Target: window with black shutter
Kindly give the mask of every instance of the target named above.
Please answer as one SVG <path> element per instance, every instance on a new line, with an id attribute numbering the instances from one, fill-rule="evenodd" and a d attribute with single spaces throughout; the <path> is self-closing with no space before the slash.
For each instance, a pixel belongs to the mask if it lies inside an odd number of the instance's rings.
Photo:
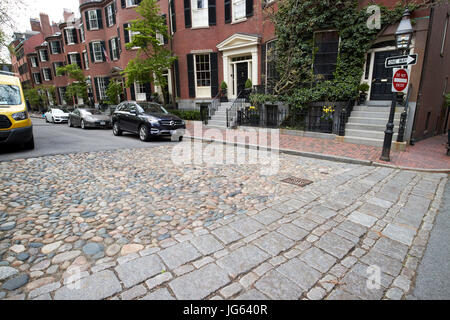
<path id="1" fill-rule="evenodd" d="M 174 0 L 170 0 L 170 6 L 171 24 L 171 29 L 172 33 L 175 33 L 176 31 L 176 22 L 175 7 Z"/>
<path id="2" fill-rule="evenodd" d="M 135 83 L 131 84 L 130 88 L 131 96 L 131 100 L 134 101 L 136 100 L 135 85 L 133 84 Z"/>
<path id="3" fill-rule="evenodd" d="M 276 48 L 276 41 L 271 41 L 266 44 L 266 89 L 269 94 L 273 94 L 273 90 L 276 84 L 279 80 L 279 75 L 276 68 L 277 55 Z"/>
<path id="4" fill-rule="evenodd" d="M 211 97 L 216 97 L 218 93 L 219 86 L 218 81 L 218 54 L 215 52 L 211 53 L 210 54 L 210 58 L 211 78 Z"/>
<path id="5" fill-rule="evenodd" d="M 316 32 L 314 35 L 314 43 L 315 49 L 313 69 L 315 74 L 319 80 L 332 80 L 334 77 L 334 73 L 336 69 L 337 60 L 339 48 L 339 35 L 338 31 L 328 31 L 324 32 Z"/>
<path id="6" fill-rule="evenodd" d="M 208 14 L 209 26 L 215 26 L 216 24 L 216 0 L 208 0 Z"/>
<path id="7" fill-rule="evenodd" d="M 225 0 L 224 3 L 224 11 L 225 23 L 231 23 L 232 16 L 231 13 L 231 0 Z"/>
<path id="8" fill-rule="evenodd" d="M 178 59 L 174 61 L 174 70 L 175 78 L 176 96 L 179 97 L 180 97 L 180 81 L 179 66 Z"/>
<path id="9" fill-rule="evenodd" d="M 261 84 L 265 85 L 266 83 L 266 44 L 262 44 L 264 45 L 261 45 Z"/>
<path id="10" fill-rule="evenodd" d="M 121 7 L 124 8 L 126 7 L 126 0 L 121 0 Z"/>
<path id="11" fill-rule="evenodd" d="M 195 79 L 194 60 L 194 56 L 193 54 L 189 54 L 187 55 L 188 83 L 189 93 L 189 97 L 194 98 L 195 98 L 196 94 L 195 93 Z"/>
<path id="12" fill-rule="evenodd" d="M 120 32 L 120 27 L 117 27 L 117 34 L 118 36 L 117 41 L 119 54 L 118 56 L 120 59 L 120 54 L 122 51 L 121 41 Z"/>
<path id="13" fill-rule="evenodd" d="M 105 62 L 106 60 L 105 50 L 106 51 L 105 41 L 101 41 L 102 53 L 103 61 Z"/>
<path id="14" fill-rule="evenodd" d="M 145 92 L 146 96 L 146 100 L 149 101 L 153 100 L 152 99 L 152 95 L 151 86 L 150 82 L 148 82 L 144 84 Z"/>
<path id="15" fill-rule="evenodd" d="M 98 30 L 99 29 L 103 29 L 103 23 L 102 14 L 102 10 L 98 9 L 97 12 Z"/>
<path id="16" fill-rule="evenodd" d="M 81 55 L 82 54 L 78 53 L 76 55 L 76 62 L 80 69 L 82 70 L 83 68 L 82 62 Z"/>
<path id="17" fill-rule="evenodd" d="M 78 42 L 78 34 L 77 29 L 73 28 L 74 29 L 71 29 L 73 36 L 74 43 L 77 44 Z"/>
<path id="18" fill-rule="evenodd" d="M 85 20 L 86 30 L 90 31 L 89 30 L 91 29 L 90 25 L 89 16 L 89 12 L 87 11 L 85 11 Z M 67 42 L 66 43 L 67 45 Z"/>
<path id="19" fill-rule="evenodd" d="M 93 43 L 89 43 L 89 45 L 91 60 L 93 62 L 95 62 L 94 51 L 93 47 Z"/>
<path id="20" fill-rule="evenodd" d="M 124 31 L 124 39 L 125 44 L 129 43 L 130 41 L 129 29 L 128 31 L 127 28 L 129 28 L 129 24 L 125 24 L 123 25 Z"/>
<path id="21" fill-rule="evenodd" d="M 164 14 L 162 16 L 164 24 L 167 26 L 167 16 L 168 15 Z M 165 36 L 163 36 L 164 42 L 164 44 L 168 44 L 168 38 Z"/>
<path id="22" fill-rule="evenodd" d="M 253 0 L 246 0 L 246 17 L 250 17 L 253 16 Z"/>
<path id="23" fill-rule="evenodd" d="M 184 0 L 184 8 L 185 24 L 185 28 L 190 28 L 192 27 L 191 10 L 191 0 Z"/>

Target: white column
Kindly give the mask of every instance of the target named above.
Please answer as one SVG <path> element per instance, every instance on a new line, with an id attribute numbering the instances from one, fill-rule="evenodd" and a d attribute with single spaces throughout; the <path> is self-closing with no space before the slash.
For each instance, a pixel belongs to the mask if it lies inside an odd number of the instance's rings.
<path id="1" fill-rule="evenodd" d="M 252 49 L 252 84 L 255 85 L 259 85 L 258 68 L 258 51 L 256 47 L 253 51 Z"/>

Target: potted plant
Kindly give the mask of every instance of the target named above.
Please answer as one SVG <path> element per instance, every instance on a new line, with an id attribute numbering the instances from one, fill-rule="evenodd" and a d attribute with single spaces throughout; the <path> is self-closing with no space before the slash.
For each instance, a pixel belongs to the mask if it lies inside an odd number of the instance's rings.
<path id="1" fill-rule="evenodd" d="M 221 85 L 220 86 L 220 102 L 228 102 L 227 91 L 227 85 L 225 81 L 222 81 Z"/>
<path id="2" fill-rule="evenodd" d="M 370 87 L 369 86 L 367 83 L 363 83 L 358 86 L 359 96 L 358 101 L 359 105 L 360 105 L 364 104 L 367 99 L 367 92 L 368 92 Z"/>
<path id="3" fill-rule="evenodd" d="M 250 96 L 253 85 L 252 86 L 252 81 L 249 79 L 247 79 L 245 83 L 245 90 L 244 88 L 243 98 L 245 98 L 247 102 L 248 101 Z"/>

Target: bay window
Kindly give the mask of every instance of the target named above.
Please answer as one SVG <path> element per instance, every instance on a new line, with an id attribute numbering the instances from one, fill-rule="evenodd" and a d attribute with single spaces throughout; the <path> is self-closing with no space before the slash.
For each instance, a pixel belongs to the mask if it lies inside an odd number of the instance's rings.
<path id="1" fill-rule="evenodd" d="M 89 12 L 88 10 L 88 14 L 89 20 L 90 30 L 95 30 L 99 29 L 98 19 L 97 15 L 97 11 L 95 10 L 90 10 Z"/>

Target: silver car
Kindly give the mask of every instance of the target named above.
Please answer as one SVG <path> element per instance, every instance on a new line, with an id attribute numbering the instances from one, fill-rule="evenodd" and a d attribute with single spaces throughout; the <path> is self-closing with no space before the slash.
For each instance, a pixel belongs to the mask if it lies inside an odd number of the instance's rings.
<path id="1" fill-rule="evenodd" d="M 69 116 L 68 123 L 69 127 L 79 127 L 83 129 L 92 128 L 106 128 L 111 129 L 111 116 L 105 115 L 100 111 L 96 109 L 90 109 L 76 108 Z"/>

